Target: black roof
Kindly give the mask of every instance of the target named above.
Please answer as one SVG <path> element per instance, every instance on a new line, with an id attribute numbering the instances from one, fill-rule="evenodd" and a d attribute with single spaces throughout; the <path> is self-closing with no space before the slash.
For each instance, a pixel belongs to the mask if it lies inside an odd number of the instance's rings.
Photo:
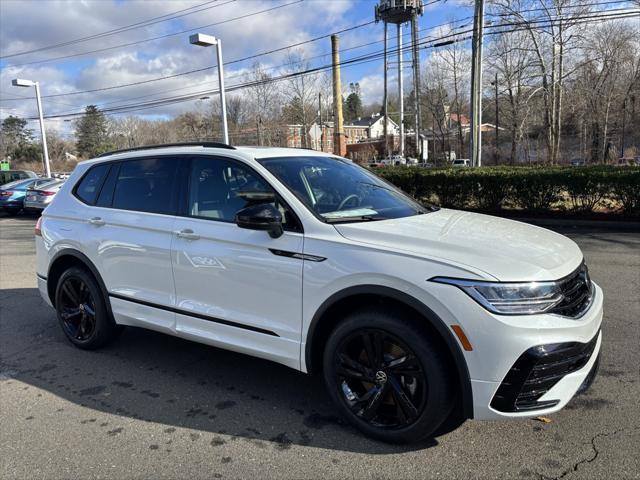
<path id="1" fill-rule="evenodd" d="M 352 121 L 347 124 L 345 122 L 345 125 L 350 126 L 358 126 L 369 127 L 382 118 L 382 116 L 377 116 L 373 117 L 366 117 L 355 120 Z"/>
<path id="2" fill-rule="evenodd" d="M 198 146 L 212 148 L 221 148 L 235 150 L 235 147 L 224 143 L 214 142 L 184 142 L 182 143 L 171 143 L 154 145 L 150 145 L 118 150 L 111 151 L 103 153 L 98 157 L 103 157 L 121 153 L 153 149 L 157 149 L 175 147 L 181 147 Z"/>

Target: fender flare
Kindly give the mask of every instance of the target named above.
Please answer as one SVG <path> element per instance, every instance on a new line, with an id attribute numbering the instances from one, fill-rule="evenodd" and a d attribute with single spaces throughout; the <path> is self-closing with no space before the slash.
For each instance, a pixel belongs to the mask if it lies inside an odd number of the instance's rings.
<path id="1" fill-rule="evenodd" d="M 89 270 L 96 280 L 105 300 L 106 307 L 109 315 L 112 319 L 114 318 L 109 299 L 108 291 L 97 269 L 91 260 L 84 254 L 76 249 L 68 248 L 64 248 L 57 252 L 52 258 L 49 265 L 49 269 L 47 273 L 47 288 L 51 296 L 51 291 L 53 286 L 49 284 L 51 277 L 51 268 L 60 257 L 73 257 L 85 266 Z M 55 299 L 51 299 L 53 304 L 55 304 Z"/>
<path id="2" fill-rule="evenodd" d="M 305 360 L 307 371 L 312 374 L 314 336 L 323 314 L 339 301 L 352 296 L 367 294 L 390 298 L 403 304 L 421 314 L 437 332 L 442 338 L 455 363 L 455 368 L 459 381 L 463 413 L 466 418 L 473 418 L 473 397 L 470 377 L 466 361 L 458 343 L 450 329 L 441 318 L 426 305 L 408 294 L 392 288 L 378 285 L 360 285 L 347 288 L 335 293 L 323 302 L 314 315 L 307 332 L 305 348 Z"/>

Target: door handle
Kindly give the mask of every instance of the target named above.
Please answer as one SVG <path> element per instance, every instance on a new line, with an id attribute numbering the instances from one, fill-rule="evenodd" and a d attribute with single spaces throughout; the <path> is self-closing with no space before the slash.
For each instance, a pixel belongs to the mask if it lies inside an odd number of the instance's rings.
<path id="1" fill-rule="evenodd" d="M 102 226 L 106 223 L 102 218 L 98 217 L 93 217 L 88 220 L 88 223 L 94 225 L 98 226 Z"/>
<path id="2" fill-rule="evenodd" d="M 197 240 L 201 237 L 199 235 L 194 233 L 193 230 L 189 229 L 182 229 L 184 230 L 177 231 L 175 232 L 177 237 L 188 240 Z"/>

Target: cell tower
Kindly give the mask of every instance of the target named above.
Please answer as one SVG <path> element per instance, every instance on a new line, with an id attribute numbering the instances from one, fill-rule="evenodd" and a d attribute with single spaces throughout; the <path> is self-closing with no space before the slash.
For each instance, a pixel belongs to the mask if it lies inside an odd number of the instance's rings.
<path id="1" fill-rule="evenodd" d="M 403 61 L 404 57 L 403 38 L 402 28 L 405 23 L 411 23 L 411 29 L 412 37 L 411 44 L 414 92 L 415 138 L 416 152 L 418 157 L 422 156 L 420 149 L 420 104 L 418 96 L 418 88 L 420 84 L 420 72 L 418 34 L 418 15 L 422 15 L 424 11 L 423 0 L 380 0 L 375 9 L 375 20 L 384 22 L 384 120 L 385 152 L 388 157 L 389 152 L 387 128 L 388 104 L 388 23 L 395 24 L 397 29 L 398 90 L 399 97 L 400 131 L 400 155 L 405 155 L 404 108 Z"/>

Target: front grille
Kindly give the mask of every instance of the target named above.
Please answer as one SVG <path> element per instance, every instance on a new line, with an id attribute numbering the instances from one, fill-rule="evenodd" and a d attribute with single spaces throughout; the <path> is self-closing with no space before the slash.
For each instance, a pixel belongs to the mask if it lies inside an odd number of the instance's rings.
<path id="1" fill-rule="evenodd" d="M 566 277 L 559 281 L 560 287 L 564 298 L 561 302 L 547 312 L 574 318 L 581 316 L 590 307 L 593 297 L 593 287 L 586 264 L 583 262 L 579 268 Z"/>
<path id="2" fill-rule="evenodd" d="M 599 332 L 587 343 L 571 342 L 536 346 L 529 349 L 520 356 L 508 373 L 498 389 L 491 402 L 491 407 L 501 412 L 515 412 L 539 409 L 553 406 L 557 404 L 560 400 L 537 401 L 566 375 L 579 370 L 587 364 L 593 353 L 598 339 Z"/>

